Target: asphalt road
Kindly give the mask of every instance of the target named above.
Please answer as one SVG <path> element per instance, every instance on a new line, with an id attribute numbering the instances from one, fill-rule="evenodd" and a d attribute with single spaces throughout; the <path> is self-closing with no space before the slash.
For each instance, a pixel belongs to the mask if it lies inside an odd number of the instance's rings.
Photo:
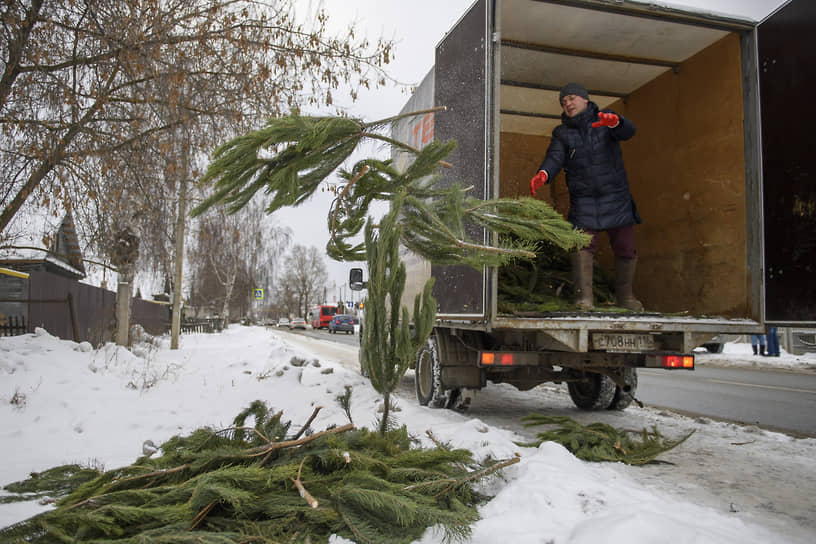
<path id="1" fill-rule="evenodd" d="M 670 409 L 688 415 L 695 415 L 757 426 L 798 436 L 816 437 L 816 374 L 745 369 L 737 367 L 722 368 L 698 365 L 694 371 L 672 371 L 656 369 L 639 369 L 637 398 L 647 406 Z M 323 342 L 338 342 L 349 348 L 354 348 L 359 344 L 356 335 L 344 334 L 330 334 L 326 331 L 293 331 Z M 479 414 L 478 405 L 493 405 L 490 383 L 487 388 L 479 392 L 473 410 Z M 413 394 L 413 376 L 406 376 L 401 393 L 408 396 Z M 355 371 L 357 363 L 355 358 L 350 363 Z"/>
<path id="2" fill-rule="evenodd" d="M 784 371 L 769 371 L 734 368 L 719 368 L 699 365 L 694 371 L 669 371 L 653 369 L 639 369 L 638 374 L 639 381 L 637 398 L 647 405 L 672 409 L 678 411 L 796 433 L 816 437 L 816 374 L 807 374 Z"/>

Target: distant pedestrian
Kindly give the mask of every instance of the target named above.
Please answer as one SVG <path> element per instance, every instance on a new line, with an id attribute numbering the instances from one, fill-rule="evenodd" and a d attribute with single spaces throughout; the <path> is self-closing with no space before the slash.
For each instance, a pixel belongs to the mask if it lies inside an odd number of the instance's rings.
<path id="1" fill-rule="evenodd" d="M 754 355 L 758 355 L 758 347 L 759 349 L 759 354 L 765 357 L 766 353 L 766 338 L 764 334 L 758 335 L 752 335 L 750 336 L 753 353 Z"/>
<path id="2" fill-rule="evenodd" d="M 778 339 L 777 327 L 773 326 L 768 326 L 766 330 L 767 342 L 767 352 L 768 356 L 772 356 L 776 357 L 780 356 L 779 340 Z"/>

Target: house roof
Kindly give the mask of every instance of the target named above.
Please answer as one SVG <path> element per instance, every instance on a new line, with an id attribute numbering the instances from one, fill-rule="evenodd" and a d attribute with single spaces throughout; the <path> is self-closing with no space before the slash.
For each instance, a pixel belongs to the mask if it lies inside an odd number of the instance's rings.
<path id="1" fill-rule="evenodd" d="M 75 279 L 82 279 L 86 277 L 84 262 L 72 216 L 69 211 L 65 216 L 49 248 L 26 248 L 25 257 L 14 257 L 0 258 L 0 265 L 23 272 L 39 270 L 44 270 Z M 28 250 L 36 250 L 37 255 Z"/>

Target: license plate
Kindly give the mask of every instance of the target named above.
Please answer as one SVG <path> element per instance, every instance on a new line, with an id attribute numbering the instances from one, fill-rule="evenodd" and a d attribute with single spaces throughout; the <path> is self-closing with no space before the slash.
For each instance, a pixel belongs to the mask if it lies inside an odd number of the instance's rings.
<path id="1" fill-rule="evenodd" d="M 648 334 L 627 334 L 605 333 L 596 333 L 592 335 L 592 347 L 597 350 L 616 351 L 638 352 L 643 351 L 654 351 L 656 347 L 655 341 L 653 336 Z"/>

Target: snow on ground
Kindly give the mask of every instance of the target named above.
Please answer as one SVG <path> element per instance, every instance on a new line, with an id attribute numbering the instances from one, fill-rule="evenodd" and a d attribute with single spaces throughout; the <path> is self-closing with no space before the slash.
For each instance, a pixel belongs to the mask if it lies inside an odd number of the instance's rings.
<path id="1" fill-rule="evenodd" d="M 0 457 L 0 486 L 23 479 L 31 472 L 71 462 L 110 468 L 127 465 L 140 456 L 146 439 L 159 444 L 174 435 L 185 434 L 200 426 L 229 427 L 234 416 L 255 399 L 262 399 L 296 426 L 305 422 L 317 405 L 323 407 L 312 426 L 317 430 L 348 421 L 336 398 L 347 385 L 353 388 L 351 411 L 355 425 L 373 427 L 380 398 L 365 379 L 323 353 L 319 356 L 289 341 L 287 334 L 258 327 L 235 327 L 215 335 L 196 334 L 183 336 L 180 350 L 170 350 L 166 337 L 130 350 L 111 345 L 95 350 L 88 344 L 63 341 L 39 329 L 35 334 L 0 339 Z M 521 448 L 513 442 L 524 438 L 515 432 L 486 424 L 476 416 L 419 407 L 411 398 L 399 403 L 398 421 L 427 447 L 434 447 L 425 433 L 429 429 L 438 440 L 471 450 L 477 458 L 507 459 L 519 453 L 522 462 L 505 469 L 503 478 L 489 483 L 493 499 L 481 508 L 481 519 L 473 527 L 472 542 L 490 544 L 509 538 L 515 543 L 682 542 L 720 543 L 806 542 L 746 519 L 662 491 L 659 486 L 645 485 L 630 475 L 641 468 L 582 462 L 556 443 L 544 443 L 538 448 Z M 0 528 L 20 521 L 48 507 L 31 502 L 0 505 Z M 816 368 L 816 356 L 798 358 L 787 355 L 762 362 L 779 366 Z M 441 535 L 430 529 L 419 542 L 427 544 L 441 542 Z M 768 432 L 768 456 L 776 449 L 773 442 L 788 439 Z M 816 440 L 799 441 L 815 452 Z M 307 361 L 304 366 L 294 366 L 293 358 Z M 716 355 L 703 355 L 700 359 L 717 359 Z M 757 440 L 765 440 L 766 433 L 758 433 Z"/>

